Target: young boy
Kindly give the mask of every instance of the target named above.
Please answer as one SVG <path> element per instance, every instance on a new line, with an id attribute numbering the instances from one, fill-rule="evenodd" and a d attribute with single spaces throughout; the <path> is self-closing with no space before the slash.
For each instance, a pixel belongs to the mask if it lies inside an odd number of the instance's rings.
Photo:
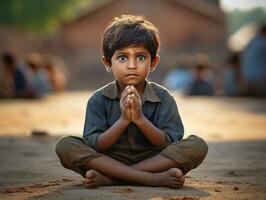
<path id="1" fill-rule="evenodd" d="M 125 183 L 153 186 L 160 186 L 176 188 L 182 187 L 185 181 L 184 174 L 196 167 L 203 161 L 208 150 L 207 144 L 200 138 L 194 135 L 182 140 L 184 131 L 174 98 L 169 93 L 166 89 L 156 83 L 148 82 L 147 78 L 150 72 L 154 71 L 159 61 L 158 51 L 159 45 L 158 30 L 153 24 L 140 16 L 123 15 L 119 18 L 115 18 L 104 32 L 102 44 L 103 60 L 106 70 L 114 75 L 115 81 L 96 91 L 88 101 L 83 138 L 70 136 L 60 139 L 56 147 L 56 152 L 63 166 L 80 174 L 85 178 L 85 187 L 92 188 L 107 185 L 115 185 Z"/>

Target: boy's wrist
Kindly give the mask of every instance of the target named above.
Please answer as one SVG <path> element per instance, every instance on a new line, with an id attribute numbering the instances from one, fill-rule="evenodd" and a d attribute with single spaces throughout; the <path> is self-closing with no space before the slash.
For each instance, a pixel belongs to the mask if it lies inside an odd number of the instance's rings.
<path id="1" fill-rule="evenodd" d="M 146 124 L 145 123 L 146 118 L 143 114 L 139 119 L 134 121 L 134 122 L 138 127 L 144 125 L 142 124 Z"/>
<path id="2" fill-rule="evenodd" d="M 121 125 L 128 126 L 130 124 L 130 120 L 125 119 L 122 115 L 119 119 L 119 120 L 121 124 Z"/>

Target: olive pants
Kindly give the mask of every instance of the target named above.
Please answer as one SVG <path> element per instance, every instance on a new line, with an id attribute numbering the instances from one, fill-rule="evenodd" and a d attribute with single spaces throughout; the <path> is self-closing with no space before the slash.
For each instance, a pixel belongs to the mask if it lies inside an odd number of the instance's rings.
<path id="1" fill-rule="evenodd" d="M 159 155 L 166 157 L 176 162 L 179 169 L 185 174 L 200 165 L 206 156 L 208 151 L 208 147 L 206 143 L 203 139 L 199 137 L 191 134 L 188 138 L 177 141 L 172 143 L 164 148 L 165 149 L 152 148 L 142 152 L 138 152 L 133 154 L 129 152 L 121 151 L 114 151 L 98 152 L 87 144 L 85 140 L 81 138 L 73 136 L 67 136 L 62 138 L 57 142 L 56 149 L 56 153 L 59 158 L 62 165 L 66 168 L 74 171 L 80 174 L 84 177 L 86 172 L 85 165 L 89 160 L 105 155 L 113 158 L 127 165 L 135 164 L 143 160 Z"/>

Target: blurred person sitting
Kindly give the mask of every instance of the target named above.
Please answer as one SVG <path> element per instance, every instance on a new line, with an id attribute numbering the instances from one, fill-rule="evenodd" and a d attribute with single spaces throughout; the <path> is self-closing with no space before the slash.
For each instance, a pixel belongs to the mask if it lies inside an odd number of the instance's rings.
<path id="1" fill-rule="evenodd" d="M 26 70 L 24 65 L 18 63 L 17 59 L 14 53 L 9 52 L 5 52 L 2 56 L 3 71 L 2 84 L 2 89 L 0 96 L 4 98 L 30 98 L 34 97 L 34 93 L 33 92 L 32 87 L 27 76 Z"/>
<path id="2" fill-rule="evenodd" d="M 189 67 L 185 61 L 187 59 L 182 59 L 180 60 L 179 60 L 175 68 L 173 69 L 168 73 L 167 74 L 164 80 L 164 85 L 170 90 L 178 90 L 183 92 L 192 80 L 192 74 L 189 68 Z"/>
<path id="3" fill-rule="evenodd" d="M 213 84 L 212 86 L 211 75 L 210 70 L 208 70 L 208 63 L 207 65 L 208 56 L 204 54 L 199 54 L 195 56 L 194 73 L 192 80 L 188 86 L 185 93 L 187 95 L 206 95 L 211 96 L 209 95 L 214 95 Z"/>
<path id="4" fill-rule="evenodd" d="M 60 92 L 65 90 L 66 84 L 66 79 L 65 74 L 61 68 L 60 67 L 57 60 L 51 56 L 46 56 L 45 58 L 44 65 L 44 69 L 45 69 L 52 87 L 52 91 L 55 92 Z"/>
<path id="5" fill-rule="evenodd" d="M 28 68 L 28 72 L 31 82 L 32 83 L 34 92 L 37 97 L 41 97 L 51 91 L 51 84 L 48 78 L 48 77 L 47 73 L 43 70 L 41 65 L 42 59 L 39 53 L 32 53 L 27 56 L 26 61 Z"/>
<path id="6" fill-rule="evenodd" d="M 247 93 L 245 94 L 252 96 L 266 96 L 266 24 L 262 25 L 258 33 L 250 42 L 244 50 L 243 53 L 242 57 L 243 73 L 245 80 L 247 84 Z"/>
<path id="7" fill-rule="evenodd" d="M 240 57 L 240 53 L 236 52 L 234 53 L 232 53 L 227 60 L 226 69 L 225 69 L 223 74 L 224 86 L 224 91 L 225 95 L 230 96 L 236 96 L 243 95 L 245 92 L 246 91 L 245 87 L 244 78 L 241 69 Z"/>

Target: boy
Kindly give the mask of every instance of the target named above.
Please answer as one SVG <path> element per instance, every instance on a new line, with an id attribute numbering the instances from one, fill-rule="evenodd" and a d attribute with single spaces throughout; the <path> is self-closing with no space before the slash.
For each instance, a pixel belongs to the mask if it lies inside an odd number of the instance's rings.
<path id="1" fill-rule="evenodd" d="M 103 60 L 106 70 L 114 75 L 115 81 L 96 91 L 88 101 L 83 138 L 67 136 L 63 138 L 57 143 L 56 152 L 63 166 L 80 174 L 85 178 L 85 187 L 94 188 L 99 186 L 129 183 L 150 186 L 160 186 L 176 188 L 182 187 L 185 181 L 184 174 L 196 167 L 202 162 L 206 155 L 208 148 L 205 142 L 200 138 L 193 135 L 182 141 L 184 130 L 174 99 L 164 87 L 147 81 L 148 74 L 155 69 L 159 61 L 158 51 L 159 45 L 158 30 L 152 23 L 139 16 L 123 15 L 119 18 L 115 18 L 104 32 L 102 44 Z"/>

